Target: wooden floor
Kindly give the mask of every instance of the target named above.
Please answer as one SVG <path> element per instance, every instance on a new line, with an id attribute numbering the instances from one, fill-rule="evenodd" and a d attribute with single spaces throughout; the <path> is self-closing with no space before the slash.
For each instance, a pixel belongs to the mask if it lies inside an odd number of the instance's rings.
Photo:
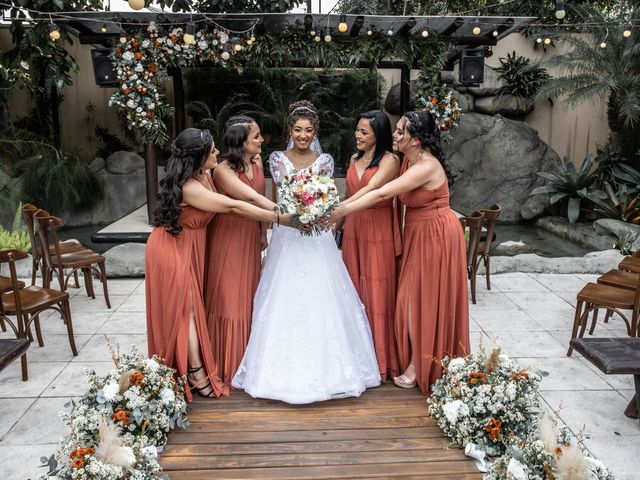
<path id="1" fill-rule="evenodd" d="M 196 399 L 189 414 L 191 425 L 186 429 L 175 429 L 161 457 L 161 465 L 172 480 L 227 479 L 267 479 L 428 478 L 432 480 L 461 480 L 482 478 L 472 461 L 458 449 L 446 449 L 447 441 L 433 420 L 427 416 L 426 398 L 416 390 L 403 390 L 388 384 L 364 393 L 362 397 L 324 402 L 301 406 L 294 406 L 279 402 L 253 399 L 242 392 L 232 392 L 230 397 L 214 400 Z"/>

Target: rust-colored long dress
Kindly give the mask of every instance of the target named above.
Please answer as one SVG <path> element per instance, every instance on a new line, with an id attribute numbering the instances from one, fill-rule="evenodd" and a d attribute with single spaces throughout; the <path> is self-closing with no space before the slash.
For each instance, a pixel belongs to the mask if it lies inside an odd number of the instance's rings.
<path id="1" fill-rule="evenodd" d="M 146 245 L 145 262 L 146 309 L 147 325 L 148 349 L 149 356 L 156 354 L 162 357 L 167 365 L 175 369 L 179 375 L 186 375 L 188 367 L 188 343 L 191 302 L 195 313 L 195 323 L 200 346 L 203 365 L 216 395 L 228 394 L 228 390 L 216 374 L 217 370 L 207 329 L 203 295 L 206 228 L 215 214 L 188 205 L 182 206 L 179 222 L 183 229 L 176 237 L 167 232 L 164 226 L 155 227 L 149 237 Z M 209 188 L 214 189 L 211 179 L 207 174 Z M 187 400 L 192 401 L 191 392 L 187 389 Z"/>
<path id="2" fill-rule="evenodd" d="M 417 382 L 421 392 L 428 394 L 434 381 L 441 377 L 442 371 L 439 361 L 446 356 L 463 356 L 470 353 L 466 264 L 466 250 L 464 236 L 460 223 L 449 206 L 449 189 L 446 181 L 433 191 L 420 188 L 398 195 L 399 200 L 407 207 L 404 224 L 403 252 L 396 305 L 396 337 L 401 368 L 405 370 L 411 362 L 412 349 L 415 350 Z M 408 159 L 404 159 L 401 174 L 408 168 Z M 410 324 L 412 342 L 408 341 Z"/>
<path id="3" fill-rule="evenodd" d="M 394 330 L 394 317 L 397 287 L 396 258 L 402 251 L 397 211 L 392 200 L 385 200 L 368 209 L 356 212 L 346 217 L 342 247 L 343 257 L 353 283 L 364 305 L 371 328 L 376 354 L 381 376 L 384 382 L 388 376 L 398 376 L 398 359 Z M 347 193 L 349 197 L 367 185 L 378 170 L 378 167 L 367 168 L 360 179 L 354 163 L 348 170 L 346 180 Z"/>
<path id="4" fill-rule="evenodd" d="M 207 315 L 207 323 L 219 376 L 228 388 L 242 360 L 249 338 L 252 315 L 253 299 L 258 285 L 261 267 L 260 223 L 234 214 L 218 214 L 210 224 L 207 230 L 207 251 L 204 298 Z M 253 182 L 243 173 L 238 178 L 261 195 L 265 194 L 265 183 L 263 171 L 257 164 L 252 164 Z"/>

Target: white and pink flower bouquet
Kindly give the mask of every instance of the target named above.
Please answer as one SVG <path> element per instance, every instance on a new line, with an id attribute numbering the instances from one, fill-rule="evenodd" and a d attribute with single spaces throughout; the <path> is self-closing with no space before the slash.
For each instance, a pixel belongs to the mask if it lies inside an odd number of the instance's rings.
<path id="1" fill-rule="evenodd" d="M 278 193 L 280 200 L 280 205 L 286 213 L 297 215 L 301 223 L 313 227 L 307 232 L 300 232 L 307 235 L 318 234 L 323 228 L 316 223 L 321 219 L 328 217 L 332 210 L 340 204 L 340 196 L 332 178 L 322 172 L 318 173 L 309 168 L 295 171 L 282 179 L 278 186 Z"/>

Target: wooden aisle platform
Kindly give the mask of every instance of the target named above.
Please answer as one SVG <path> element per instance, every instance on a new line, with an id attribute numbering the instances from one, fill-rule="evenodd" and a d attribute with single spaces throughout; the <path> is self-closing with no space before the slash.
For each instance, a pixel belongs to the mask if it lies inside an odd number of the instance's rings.
<path id="1" fill-rule="evenodd" d="M 427 417 L 426 398 L 415 389 L 406 391 L 388 384 L 367 391 L 360 397 L 296 406 L 274 401 L 253 399 L 243 392 L 232 392 L 231 396 L 215 400 L 196 399 L 189 414 L 191 425 L 186 429 L 176 429 L 171 435 L 159 462 L 172 480 L 229 479 L 303 479 L 390 478 L 444 480 L 478 480 L 482 478 L 472 461 L 459 449 L 446 449 L 447 441 L 432 418 Z"/>

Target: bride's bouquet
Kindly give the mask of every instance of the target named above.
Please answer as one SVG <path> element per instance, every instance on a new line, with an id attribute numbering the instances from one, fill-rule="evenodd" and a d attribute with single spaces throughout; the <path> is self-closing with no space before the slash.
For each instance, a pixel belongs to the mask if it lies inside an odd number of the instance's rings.
<path id="1" fill-rule="evenodd" d="M 339 194 L 332 178 L 326 175 L 315 173 L 310 168 L 295 171 L 282 179 L 278 186 L 278 193 L 280 200 L 280 204 L 287 213 L 297 215 L 301 223 L 313 227 L 309 233 L 301 232 L 307 234 L 318 233 L 323 229 L 317 225 L 317 221 L 328 216 L 332 210 L 338 206 L 340 202 Z"/>

